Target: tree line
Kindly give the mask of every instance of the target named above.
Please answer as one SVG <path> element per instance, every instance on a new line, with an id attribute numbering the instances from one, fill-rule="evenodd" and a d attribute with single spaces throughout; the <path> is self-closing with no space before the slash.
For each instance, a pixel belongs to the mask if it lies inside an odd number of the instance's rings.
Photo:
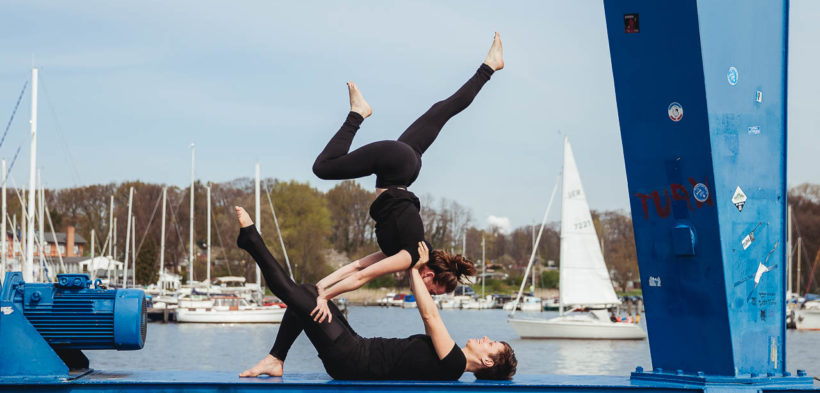
<path id="1" fill-rule="evenodd" d="M 262 184 L 260 228 L 270 250 L 283 263 L 285 259 L 271 212 L 272 203 L 275 209 L 282 238 L 295 278 L 298 282 L 315 282 L 342 264 L 378 251 L 373 220 L 369 217 L 369 206 L 376 196 L 374 191 L 365 189 L 356 181 L 342 181 L 325 193 L 303 182 L 265 179 Z M 96 185 L 45 191 L 46 206 L 57 231 L 63 231 L 70 224 L 87 240 L 93 228 L 96 235 L 95 255 L 99 255 L 109 232 L 110 200 L 113 195 L 117 242 L 116 257 L 122 261 L 125 248 L 127 205 L 130 187 L 134 188 L 132 214 L 135 218 L 137 254 L 136 279 L 141 285 L 157 281 L 159 266 L 162 184 L 138 182 Z M 427 238 L 433 247 L 465 255 L 480 267 L 483 239 L 488 269 L 507 274 L 511 282 L 520 279 L 532 253 L 538 225 L 521 226 L 505 233 L 500 227 L 483 228 L 469 209 L 453 201 L 422 194 L 422 217 Z M 255 266 L 246 254 L 235 246 L 237 227 L 233 205 L 244 206 L 254 217 L 254 183 L 249 177 L 226 182 L 206 184 L 198 181 L 194 184 L 195 280 L 203 280 L 206 274 L 207 188 L 210 187 L 212 204 L 211 276 L 236 275 L 254 280 Z M 623 291 L 628 283 L 639 279 L 631 216 L 625 211 L 593 211 L 592 216 L 608 268 L 617 288 Z M 794 212 L 795 237 L 802 236 L 803 289 L 813 273 L 815 286 L 820 273 L 811 269 L 817 258 L 820 235 L 820 185 L 805 184 L 790 189 L 789 200 Z M 188 278 L 190 187 L 168 186 L 164 261 L 167 270 Z M 540 271 L 559 266 L 560 223 L 546 225 L 536 251 L 536 265 Z M 18 215 L 18 230 L 22 215 L 19 198 L 25 196 L 12 189 L 7 196 L 9 215 Z M 539 275 L 542 285 L 554 287 L 557 283 L 552 275 Z M 396 283 L 390 277 L 373 284 Z"/>

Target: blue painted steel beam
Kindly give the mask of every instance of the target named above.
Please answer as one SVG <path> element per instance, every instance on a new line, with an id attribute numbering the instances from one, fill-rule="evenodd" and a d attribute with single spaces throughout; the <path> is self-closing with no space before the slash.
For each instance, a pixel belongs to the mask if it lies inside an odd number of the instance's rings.
<path id="1" fill-rule="evenodd" d="M 750 379 L 787 376 L 785 360 L 785 301 L 786 93 L 788 6 L 787 0 L 704 0 L 668 1 L 646 0 L 605 0 L 605 11 L 633 222 L 644 298 L 653 367 L 672 375 L 686 374 L 702 378 L 722 376 Z"/>

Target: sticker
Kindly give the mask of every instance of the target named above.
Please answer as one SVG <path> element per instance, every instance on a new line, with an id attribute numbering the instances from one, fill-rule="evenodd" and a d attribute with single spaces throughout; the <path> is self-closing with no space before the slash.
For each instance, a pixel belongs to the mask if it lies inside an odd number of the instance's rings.
<path id="1" fill-rule="evenodd" d="M 649 279 L 649 286 L 652 287 L 661 287 L 661 279 L 660 277 L 656 277 L 650 276 Z"/>
<path id="2" fill-rule="evenodd" d="M 739 186 L 736 189 L 732 198 L 732 203 L 737 207 L 738 211 L 742 211 L 743 208 L 747 199 L 747 196 L 743 192 Z"/>
<path id="3" fill-rule="evenodd" d="M 702 183 L 697 183 L 693 188 L 693 196 L 697 201 L 702 203 L 706 201 L 709 197 L 709 191 L 707 187 Z"/>
<path id="4" fill-rule="evenodd" d="M 778 347 L 776 337 L 770 336 L 770 353 L 771 351 L 770 359 L 773 364 L 774 362 L 774 367 L 777 368 L 778 360 Z"/>
<path id="5" fill-rule="evenodd" d="M 731 86 L 735 86 L 737 84 L 738 80 L 738 70 L 733 66 L 731 67 L 730 67 L 727 73 L 727 78 L 728 82 Z"/>
<path id="6" fill-rule="evenodd" d="M 755 237 L 754 233 L 763 223 L 761 222 L 756 225 L 749 234 L 744 237 L 741 243 L 742 243 L 743 249 L 746 250 L 751 244 L 755 239 Z"/>
<path id="7" fill-rule="evenodd" d="M 742 240 L 742 245 L 744 250 L 746 250 L 751 244 L 754 240 L 754 232 L 750 233 Z"/>
<path id="8" fill-rule="evenodd" d="M 752 127 L 748 127 L 747 132 L 750 135 L 759 135 L 760 133 L 760 127 L 758 126 L 750 126 Z"/>
<path id="9" fill-rule="evenodd" d="M 754 280 L 755 284 L 755 288 L 758 285 L 763 274 L 772 270 L 777 266 L 775 265 L 767 267 L 763 263 L 759 263 L 758 268 L 755 274 Z"/>
<path id="10" fill-rule="evenodd" d="M 675 102 L 673 102 L 669 104 L 668 109 L 668 115 L 671 120 L 675 122 L 677 122 L 681 120 L 683 116 L 683 111 L 682 107 L 679 103 Z"/>
<path id="11" fill-rule="evenodd" d="M 755 101 L 759 103 L 761 103 L 763 98 L 763 92 L 759 90 L 757 90 L 755 96 Z"/>
<path id="12" fill-rule="evenodd" d="M 625 14 L 624 19 L 625 33 L 639 33 L 639 14 L 636 13 L 632 14 Z"/>
<path id="13" fill-rule="evenodd" d="M 0 307 L 0 312 L 5 315 L 8 315 L 14 312 L 13 307 L 7 306 L 9 307 Z"/>
<path id="14" fill-rule="evenodd" d="M 766 266 L 765 263 L 769 263 L 768 262 L 771 256 L 778 247 L 779 242 L 775 242 L 774 246 L 767 256 L 764 262 L 759 263 L 754 279 L 755 284 L 755 288 L 757 287 L 763 274 L 773 270 L 777 267 L 777 263 L 770 266 Z"/>

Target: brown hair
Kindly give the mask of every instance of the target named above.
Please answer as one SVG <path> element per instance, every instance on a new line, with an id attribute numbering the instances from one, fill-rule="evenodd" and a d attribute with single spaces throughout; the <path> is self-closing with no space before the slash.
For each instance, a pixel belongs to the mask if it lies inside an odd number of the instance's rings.
<path id="1" fill-rule="evenodd" d="M 450 292 L 454 291 L 459 282 L 464 282 L 465 278 L 476 274 L 476 269 L 471 261 L 459 254 L 453 256 L 442 250 L 434 250 L 431 252 L 430 259 L 425 265 L 435 274 L 433 281 L 441 285 L 445 288 L 445 292 Z"/>
<path id="2" fill-rule="evenodd" d="M 494 362 L 493 366 L 484 368 L 474 372 L 475 377 L 479 379 L 500 380 L 509 380 L 516 373 L 517 365 L 517 360 L 514 351 L 508 343 L 501 341 L 505 348 L 494 354 L 489 356 Z"/>

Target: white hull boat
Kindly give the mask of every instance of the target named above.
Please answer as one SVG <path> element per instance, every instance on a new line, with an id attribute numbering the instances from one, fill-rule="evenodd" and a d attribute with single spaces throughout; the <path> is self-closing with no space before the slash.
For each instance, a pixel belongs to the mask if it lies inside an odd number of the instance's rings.
<path id="1" fill-rule="evenodd" d="M 514 310 L 516 303 L 515 301 L 511 301 L 504 304 L 503 309 L 506 311 L 512 311 L 519 310 L 523 312 L 539 312 L 543 311 L 542 300 L 541 298 L 529 296 L 524 296 L 521 301 L 517 303 L 517 307 L 518 308 Z"/>
<path id="2" fill-rule="evenodd" d="M 548 320 L 538 319 L 509 319 L 508 322 L 518 335 L 524 338 L 573 339 L 607 339 L 640 340 L 646 338 L 646 334 L 638 324 L 632 323 L 612 322 L 608 319 L 602 319 L 597 315 L 590 313 L 571 313 Z"/>
<path id="3" fill-rule="evenodd" d="M 225 310 L 201 308 L 194 309 L 180 308 L 176 309 L 176 321 L 180 323 L 280 323 L 287 308 L 269 307 L 259 307 L 261 308 L 234 310 Z"/>
<path id="4" fill-rule="evenodd" d="M 794 310 L 795 314 L 795 325 L 798 330 L 820 330 L 820 301 L 810 301 L 806 303 L 805 308 L 797 308 Z"/>
<path id="5" fill-rule="evenodd" d="M 471 299 L 466 301 L 462 300 L 461 305 L 461 309 L 474 309 L 476 310 L 491 309 L 495 307 L 495 301 L 491 299 L 487 298 L 479 298 L 477 299 Z"/>
<path id="6" fill-rule="evenodd" d="M 245 299 L 237 297 L 215 297 L 208 300 L 201 300 L 187 304 L 181 300 L 175 312 L 175 318 L 178 323 L 280 323 L 287 308 L 278 306 L 257 306 L 249 305 Z"/>
<path id="7" fill-rule="evenodd" d="M 647 335 L 637 324 L 631 323 L 612 322 L 606 308 L 620 304 L 605 263 L 576 164 L 568 139 L 565 138 L 562 184 L 561 236 L 560 240 L 559 317 L 550 319 L 528 319 L 516 318 L 511 314 L 507 322 L 523 338 L 590 339 L 644 339 Z M 542 224 L 542 232 L 549 210 L 549 205 Z M 526 277 L 526 273 L 518 297 L 520 299 Z M 539 312 L 542 308 L 542 302 L 538 299 Z M 584 310 L 565 312 L 568 307 L 573 310 Z M 534 260 L 532 255 L 528 269 Z"/>
<path id="8" fill-rule="evenodd" d="M 439 308 L 442 309 L 457 309 L 461 308 L 461 301 L 457 299 L 451 298 L 442 298 L 439 302 Z"/>

